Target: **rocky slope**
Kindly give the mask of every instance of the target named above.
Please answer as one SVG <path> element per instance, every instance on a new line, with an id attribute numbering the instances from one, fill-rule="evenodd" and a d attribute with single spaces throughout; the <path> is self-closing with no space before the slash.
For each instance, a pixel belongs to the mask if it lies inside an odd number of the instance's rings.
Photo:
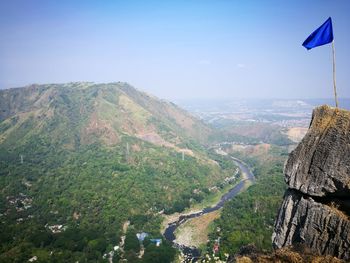
<path id="1" fill-rule="evenodd" d="M 285 179 L 289 188 L 286 192 L 276 222 L 272 238 L 274 247 L 279 248 L 302 243 L 316 253 L 324 255 L 332 255 L 345 260 L 350 260 L 350 131 L 350 112 L 348 111 L 331 108 L 327 106 L 322 106 L 314 109 L 312 120 L 307 134 L 298 146 L 290 155 L 285 167 Z"/>

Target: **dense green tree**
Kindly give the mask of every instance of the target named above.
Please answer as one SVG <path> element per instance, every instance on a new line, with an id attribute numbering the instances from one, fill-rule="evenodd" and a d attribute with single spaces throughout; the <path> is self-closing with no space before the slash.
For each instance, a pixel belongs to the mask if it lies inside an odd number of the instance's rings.
<path id="1" fill-rule="evenodd" d="M 125 240 L 124 250 L 127 251 L 132 250 L 136 253 L 138 253 L 140 249 L 140 244 L 138 238 L 137 240 L 136 231 L 132 228 L 131 228 L 127 231 L 126 235 Z"/>

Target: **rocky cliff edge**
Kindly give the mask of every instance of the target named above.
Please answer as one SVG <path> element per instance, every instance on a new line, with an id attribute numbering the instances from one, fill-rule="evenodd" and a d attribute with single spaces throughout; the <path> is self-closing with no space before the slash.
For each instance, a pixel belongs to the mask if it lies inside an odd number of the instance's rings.
<path id="1" fill-rule="evenodd" d="M 272 241 L 275 248 L 280 248 L 297 244 L 303 244 L 318 254 L 327 255 L 332 255 L 345 260 L 350 260 L 350 130 L 350 112 L 345 110 L 337 109 L 326 106 L 320 106 L 314 110 L 309 130 L 299 145 L 290 155 L 285 167 L 285 179 L 289 189 L 286 192 L 275 225 Z"/>

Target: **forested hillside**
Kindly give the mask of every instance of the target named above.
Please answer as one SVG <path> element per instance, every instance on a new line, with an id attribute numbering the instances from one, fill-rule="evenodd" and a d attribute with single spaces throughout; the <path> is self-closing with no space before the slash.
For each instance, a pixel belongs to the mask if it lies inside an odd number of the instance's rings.
<path id="1" fill-rule="evenodd" d="M 157 262 L 170 262 L 176 253 L 165 240 L 159 248 L 149 241 L 153 238 L 160 238 L 161 214 L 181 211 L 192 203 L 200 201 L 209 194 L 208 188 L 218 185 L 235 171 L 233 165 L 223 165 L 210 159 L 201 144 L 210 133 L 211 129 L 173 104 L 159 100 L 139 91 L 124 83 L 99 84 L 89 83 L 72 83 L 68 84 L 36 85 L 23 88 L 0 91 L 0 262 L 24 262 L 36 255 L 38 262 L 107 262 L 109 257 L 119 258 L 123 257 L 132 262 Z M 144 255 L 140 254 L 140 246 L 135 234 L 143 231 L 149 234 L 144 243 Z"/>

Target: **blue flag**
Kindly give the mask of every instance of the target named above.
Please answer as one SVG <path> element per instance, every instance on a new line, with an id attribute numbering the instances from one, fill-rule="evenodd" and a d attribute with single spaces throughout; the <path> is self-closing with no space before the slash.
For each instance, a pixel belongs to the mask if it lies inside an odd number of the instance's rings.
<path id="1" fill-rule="evenodd" d="M 309 50 L 315 47 L 327 44 L 333 42 L 333 38 L 332 21 L 330 16 L 321 26 L 317 29 L 306 39 L 302 45 L 307 49 Z"/>

